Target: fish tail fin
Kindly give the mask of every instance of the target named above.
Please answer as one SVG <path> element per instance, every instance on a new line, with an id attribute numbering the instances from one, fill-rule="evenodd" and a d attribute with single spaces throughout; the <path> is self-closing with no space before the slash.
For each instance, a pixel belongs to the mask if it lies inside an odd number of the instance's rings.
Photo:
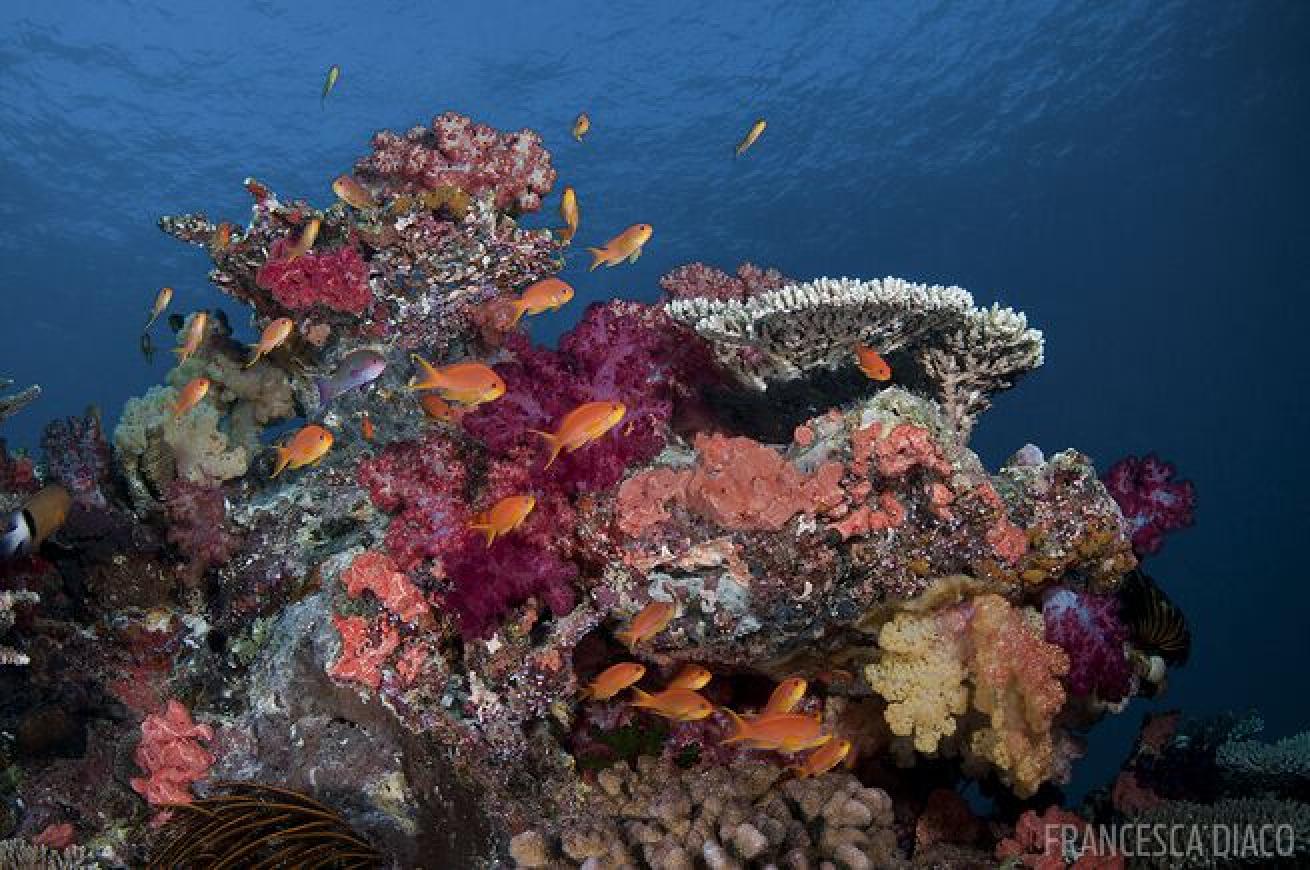
<path id="1" fill-rule="evenodd" d="M 520 321 L 527 312 L 528 304 L 520 300 L 516 300 L 513 304 L 514 316 L 511 322 L 511 326 L 517 326 Z"/>
<path id="2" fill-rule="evenodd" d="M 254 366 L 258 362 L 262 355 L 262 352 L 257 349 L 255 349 L 249 361 L 244 364 L 243 368 L 248 369 Z"/>
<path id="3" fill-rule="evenodd" d="M 559 438 L 554 434 L 537 430 L 528 430 L 529 432 L 541 436 L 546 442 L 551 451 L 547 462 L 544 468 L 549 468 L 558 456 L 562 449 L 563 445 Z"/>
<path id="4" fill-rule="evenodd" d="M 632 632 L 627 629 L 622 629 L 614 633 L 614 636 L 630 649 L 632 649 L 634 641 Z"/>
<path id="5" fill-rule="evenodd" d="M 486 546 L 489 548 L 494 542 L 497 536 L 496 528 L 488 524 L 474 523 L 469 526 L 470 529 L 484 534 L 486 538 Z"/>
<path id="6" fill-rule="evenodd" d="M 633 694 L 633 698 L 629 703 L 631 706 L 641 708 L 649 708 L 654 706 L 654 699 L 650 694 L 634 686 L 631 690 Z"/>
<path id="7" fill-rule="evenodd" d="M 150 329 L 157 320 L 160 314 L 156 313 L 151 316 L 148 321 L 143 330 L 144 331 L 149 331 Z"/>
<path id="8" fill-rule="evenodd" d="M 589 686 L 585 686 L 578 690 L 577 696 L 579 700 L 587 700 L 593 697 L 593 689 Z"/>
<path id="9" fill-rule="evenodd" d="M 750 725 L 740 715 L 728 708 L 720 708 L 724 714 L 727 715 L 734 729 L 732 734 L 728 737 L 721 741 L 721 745 L 729 744 L 743 741 L 750 738 Z"/>
<path id="10" fill-rule="evenodd" d="M 589 247 L 585 249 L 592 255 L 593 260 L 589 267 L 589 271 L 596 269 L 604 260 L 607 255 L 605 250 L 602 248 Z"/>
<path id="11" fill-rule="evenodd" d="M 277 458 L 271 478 L 276 478 L 288 465 L 291 459 L 290 450 L 284 447 L 276 446 L 275 450 L 277 454 Z"/>

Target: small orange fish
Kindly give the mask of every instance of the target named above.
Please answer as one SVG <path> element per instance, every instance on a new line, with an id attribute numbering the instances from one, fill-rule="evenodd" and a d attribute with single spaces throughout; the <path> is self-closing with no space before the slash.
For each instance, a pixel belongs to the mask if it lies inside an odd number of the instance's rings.
<path id="1" fill-rule="evenodd" d="M 321 218 L 312 218 L 300 233 L 296 240 L 287 250 L 285 261 L 290 262 L 307 253 L 313 246 L 321 227 Z"/>
<path id="2" fill-rule="evenodd" d="M 582 142 L 583 137 L 590 131 L 591 123 L 589 116 L 586 112 L 582 112 L 577 117 L 572 129 L 572 134 L 576 141 Z"/>
<path id="3" fill-rule="evenodd" d="M 186 384 L 181 391 L 178 399 L 174 406 L 172 418 L 176 420 L 196 406 L 207 394 L 211 385 L 209 379 L 202 377 L 197 377 Z"/>
<path id="4" fill-rule="evenodd" d="M 253 349 L 253 354 L 250 360 L 246 363 L 245 368 L 250 368 L 263 356 L 283 344 L 290 335 L 294 327 L 294 323 L 290 318 L 282 317 L 271 321 L 264 329 L 260 339 Z"/>
<path id="5" fill-rule="evenodd" d="M 619 423 L 626 413 L 626 407 L 620 402 L 599 401 L 585 403 L 566 414 L 555 433 L 549 433 L 538 430 L 528 430 L 543 437 L 551 451 L 545 467 L 549 468 L 562 450 L 572 452 L 599 438 Z"/>
<path id="6" fill-rule="evenodd" d="M 535 497 L 531 495 L 521 495 L 502 498 L 486 511 L 476 515 L 469 525 L 470 529 L 483 532 L 487 539 L 486 543 L 489 548 L 498 536 L 502 536 L 518 527 L 532 511 L 535 506 Z"/>
<path id="7" fill-rule="evenodd" d="M 152 325 L 169 305 L 173 296 L 173 288 L 165 286 L 159 291 L 153 306 L 151 317 L 145 327 L 145 330 L 149 330 Z"/>
<path id="8" fill-rule="evenodd" d="M 721 743 L 744 743 L 748 748 L 773 750 L 789 754 L 821 746 L 832 739 L 832 735 L 823 733 L 818 715 L 791 713 L 771 714 L 751 720 L 747 720 L 725 707 L 724 711 L 732 721 L 734 732 Z"/>
<path id="9" fill-rule="evenodd" d="M 892 375 L 891 369 L 884 359 L 873 349 L 863 345 L 857 345 L 855 350 L 860 370 L 871 380 L 882 382 L 888 381 Z"/>
<path id="10" fill-rule="evenodd" d="M 185 362 L 198 350 L 206 337 L 208 322 L 207 312 L 201 311 L 192 315 L 191 319 L 185 329 L 182 345 L 174 349 L 174 353 L 178 354 L 180 362 Z"/>
<path id="11" fill-rule="evenodd" d="M 252 177 L 247 177 L 242 184 L 257 202 L 262 202 L 271 195 L 269 189 L 259 181 Z"/>
<path id="12" fill-rule="evenodd" d="M 630 706 L 647 710 L 663 717 L 680 721 L 695 721 L 707 718 L 714 712 L 714 705 L 694 690 L 678 688 L 669 688 L 653 695 L 633 687 L 634 700 L 629 702 Z"/>
<path id="13" fill-rule="evenodd" d="M 649 639 L 664 629 L 674 617 L 676 610 L 672 602 L 653 600 L 633 617 L 626 629 L 616 632 L 615 636 L 631 649 L 641 642 Z"/>
<path id="14" fill-rule="evenodd" d="M 561 218 L 565 223 L 565 227 L 559 231 L 559 236 L 562 241 L 570 242 L 575 235 L 579 225 L 580 216 L 576 193 L 573 187 L 567 185 L 563 191 L 559 211 Z"/>
<path id="15" fill-rule="evenodd" d="M 277 460 L 272 477 L 276 477 L 287 467 L 296 469 L 319 462 L 328 453 L 333 443 L 333 435 L 321 426 L 311 424 L 302 428 L 283 446 L 276 446 Z"/>
<path id="16" fill-rule="evenodd" d="M 215 231 L 211 236 L 209 242 L 211 251 L 215 253 L 225 252 L 231 243 L 234 228 L 232 224 L 227 222 L 222 222 L 217 227 Z"/>
<path id="17" fill-rule="evenodd" d="M 645 674 L 646 667 L 637 663 L 626 662 L 614 665 L 606 669 L 581 690 L 580 697 L 584 699 L 599 700 L 607 700 L 638 682 Z"/>
<path id="18" fill-rule="evenodd" d="M 679 672 L 666 688 L 682 688 L 694 690 L 699 690 L 709 683 L 712 678 L 711 672 L 702 666 L 687 663 Z"/>
<path id="19" fill-rule="evenodd" d="M 574 290 L 569 284 L 556 278 L 547 278 L 531 284 L 513 304 L 513 323 L 517 324 L 525 314 L 534 315 L 559 309 L 573 298 Z"/>
<path id="20" fill-rule="evenodd" d="M 818 776 L 831 770 L 848 757 L 852 747 L 851 742 L 844 738 L 829 741 L 806 756 L 802 762 L 791 767 L 792 771 L 800 778 Z"/>
<path id="21" fill-rule="evenodd" d="M 641 254 L 644 244 L 652 237 L 653 229 L 650 224 L 637 224 L 631 226 L 599 248 L 591 247 L 586 248 L 593 258 L 589 271 L 603 264 L 609 267 L 621 264 L 625 259 L 634 264 Z"/>
<path id="22" fill-rule="evenodd" d="M 408 387 L 412 390 L 435 390 L 445 399 L 467 405 L 476 405 L 495 400 L 505 394 L 506 384 L 491 367 L 481 363 L 467 362 L 453 364 L 439 369 L 414 354 L 413 359 L 420 369 L 421 376 L 411 379 Z"/>
<path id="23" fill-rule="evenodd" d="M 362 415 L 360 424 L 362 437 L 367 441 L 373 441 L 376 436 L 376 429 L 370 415 L 365 411 Z"/>
<path id="24" fill-rule="evenodd" d="M 419 402 L 426 416 L 432 420 L 450 422 L 458 421 L 466 411 L 454 407 L 435 393 L 425 393 L 420 397 Z"/>
<path id="25" fill-rule="evenodd" d="M 376 202 L 373 196 L 363 185 L 350 175 L 343 175 L 334 180 L 332 187 L 335 194 L 343 201 L 354 208 L 360 210 L 370 209 L 376 207 Z"/>
<path id="26" fill-rule="evenodd" d="M 791 713 L 807 691 L 807 680 L 797 677 L 789 677 L 781 682 L 776 686 L 764 708 L 757 718 L 762 718 L 771 714 Z"/>

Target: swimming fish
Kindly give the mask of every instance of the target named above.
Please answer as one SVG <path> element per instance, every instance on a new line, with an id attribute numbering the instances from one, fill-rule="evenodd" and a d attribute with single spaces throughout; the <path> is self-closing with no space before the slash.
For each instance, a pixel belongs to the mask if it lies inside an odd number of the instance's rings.
<path id="1" fill-rule="evenodd" d="M 190 321 L 185 330 L 182 345 L 173 350 L 179 357 L 179 362 L 185 362 L 196 352 L 205 339 L 208 325 L 208 316 L 206 312 L 201 311 L 193 314 Z"/>
<path id="2" fill-rule="evenodd" d="M 583 137 L 590 131 L 591 123 L 589 116 L 586 112 L 582 112 L 577 116 L 572 129 L 572 134 L 576 141 L 582 142 Z"/>
<path id="3" fill-rule="evenodd" d="M 458 409 L 447 402 L 437 393 L 431 392 L 422 394 L 419 400 L 420 405 L 428 418 L 439 421 L 453 422 L 459 420 L 465 412 L 463 409 Z"/>
<path id="4" fill-rule="evenodd" d="M 792 713 L 772 714 L 752 720 L 746 720 L 731 710 L 724 708 L 734 727 L 734 732 L 721 743 L 744 743 L 748 748 L 774 750 L 789 754 L 820 746 L 831 740 L 833 735 L 823 733 L 818 715 Z"/>
<path id="5" fill-rule="evenodd" d="M 858 366 L 865 375 L 872 380 L 883 382 L 888 381 L 892 375 L 891 368 L 881 356 L 871 348 L 864 345 L 856 345 L 855 352 L 858 362 Z"/>
<path id="6" fill-rule="evenodd" d="M 528 430 L 545 438 L 551 452 L 545 468 L 549 468 L 563 449 L 572 452 L 599 438 L 619 423 L 626 413 L 626 407 L 620 402 L 598 401 L 585 403 L 566 414 L 555 433 L 549 433 L 538 430 Z"/>
<path id="7" fill-rule="evenodd" d="M 599 674 L 585 687 L 580 692 L 580 698 L 595 700 L 607 700 L 638 682 L 645 674 L 646 667 L 637 663 L 625 662 L 611 666 Z"/>
<path id="8" fill-rule="evenodd" d="M 176 420 L 196 406 L 207 394 L 211 385 L 209 379 L 204 377 L 196 377 L 186 384 L 181 391 L 173 409 L 172 418 Z"/>
<path id="9" fill-rule="evenodd" d="M 321 218 L 312 218 L 300 233 L 295 242 L 290 245 L 284 258 L 286 262 L 291 262 L 309 251 L 312 247 L 321 227 Z"/>
<path id="10" fill-rule="evenodd" d="M 575 189 L 568 185 L 564 190 L 562 195 L 559 209 L 560 217 L 565 223 L 565 227 L 559 231 L 559 236 L 562 241 L 568 242 L 574 237 L 578 228 L 580 218 L 578 204 Z"/>
<path id="11" fill-rule="evenodd" d="M 593 258 L 589 271 L 603 264 L 609 267 L 620 264 L 626 259 L 634 264 L 641 254 L 644 244 L 652 237 L 653 229 L 650 224 L 637 224 L 631 226 L 599 248 L 591 247 L 586 248 Z"/>
<path id="12" fill-rule="evenodd" d="M 476 405 L 495 400 L 505 394 L 506 384 L 490 366 L 481 363 L 471 362 L 456 363 L 438 369 L 418 356 L 412 355 L 413 361 L 419 366 L 421 374 L 410 381 L 408 386 L 413 390 L 435 390 L 445 399 L 467 405 Z"/>
<path id="13" fill-rule="evenodd" d="M 712 678 L 711 672 L 702 666 L 687 663 L 679 672 L 669 684 L 667 688 L 682 688 L 694 690 L 699 690 L 709 683 Z"/>
<path id="14" fill-rule="evenodd" d="M 616 632 L 615 636 L 631 649 L 662 631 L 669 623 L 677 611 L 671 602 L 655 600 L 649 603 L 633 617 L 627 628 Z"/>
<path id="15" fill-rule="evenodd" d="M 547 278 L 531 284 L 513 304 L 514 317 L 513 323 L 517 323 L 525 314 L 536 315 L 544 312 L 557 310 L 570 301 L 574 295 L 574 290 L 569 284 L 556 278 Z"/>
<path id="16" fill-rule="evenodd" d="M 535 506 L 535 497 L 531 495 L 519 495 L 502 498 L 487 511 L 477 514 L 469 525 L 470 529 L 483 532 L 486 536 L 486 543 L 489 548 L 498 536 L 502 536 L 518 527 L 532 511 Z"/>
<path id="17" fill-rule="evenodd" d="M 781 682 L 776 686 L 764 708 L 756 718 L 762 718 L 771 714 L 791 713 L 807 691 L 807 680 L 797 677 L 789 677 Z"/>
<path id="18" fill-rule="evenodd" d="M 376 436 L 376 429 L 370 415 L 365 411 L 361 417 L 361 433 L 363 438 L 367 441 L 373 441 Z"/>
<path id="19" fill-rule="evenodd" d="M 852 747 L 851 742 L 843 737 L 829 741 L 805 757 L 803 761 L 790 768 L 800 779 L 821 775 L 831 770 L 848 757 Z"/>
<path id="20" fill-rule="evenodd" d="M 744 138 L 736 147 L 734 157 L 739 156 L 754 144 L 767 127 L 767 123 L 765 119 L 761 118 L 754 122 Z"/>
<path id="21" fill-rule="evenodd" d="M 342 175 L 333 181 L 332 189 L 341 200 L 356 209 L 363 210 L 377 207 L 373 196 L 363 185 L 350 175 Z"/>
<path id="22" fill-rule="evenodd" d="M 72 505 L 72 498 L 67 489 L 59 485 L 50 485 L 33 494 L 21 507 L 0 520 L 0 559 L 15 559 L 30 555 L 38 550 L 43 542 L 64 524 Z"/>
<path id="23" fill-rule="evenodd" d="M 250 368 L 264 355 L 271 352 L 285 342 L 294 328 L 294 323 L 290 318 L 282 317 L 270 322 L 264 329 L 258 342 L 254 347 L 251 359 L 245 364 L 245 368 Z"/>
<path id="24" fill-rule="evenodd" d="M 244 179 L 243 185 L 257 202 L 262 202 L 272 194 L 267 187 L 253 177 L 248 177 Z"/>
<path id="25" fill-rule="evenodd" d="M 276 477 L 287 467 L 297 469 L 318 462 L 328 453 L 333 443 L 333 435 L 321 426 L 311 424 L 302 428 L 283 446 L 276 446 L 277 458 L 272 477 Z"/>
<path id="26" fill-rule="evenodd" d="M 383 356 L 373 349 L 360 348 L 352 351 L 342 358 L 334 372 L 328 378 L 316 378 L 315 380 L 321 404 L 326 404 L 341 395 L 353 389 L 370 383 L 378 378 L 386 368 L 386 362 Z"/>
<path id="27" fill-rule="evenodd" d="M 152 363 L 154 358 L 155 350 L 152 338 L 148 332 L 143 332 L 140 337 L 140 349 L 144 358 L 148 364 Z"/>
<path id="28" fill-rule="evenodd" d="M 630 706 L 647 710 L 663 717 L 680 721 L 695 721 L 707 718 L 714 712 L 714 705 L 694 690 L 678 688 L 669 688 L 654 694 L 647 693 L 633 686 L 634 700 L 629 702 Z"/>
<path id="29" fill-rule="evenodd" d="M 321 95 L 321 106 L 323 105 L 326 98 L 334 88 L 339 78 L 341 71 L 338 64 L 332 64 L 327 73 Z"/>
<path id="30" fill-rule="evenodd" d="M 165 286 L 159 291 L 156 297 L 152 310 L 151 316 L 143 329 L 149 330 L 153 324 L 168 306 L 172 300 L 173 294 L 173 288 Z"/>
<path id="31" fill-rule="evenodd" d="M 211 236 L 209 242 L 210 250 L 215 253 L 220 253 L 226 250 L 231 243 L 234 227 L 231 223 L 225 222 L 221 222 Z"/>

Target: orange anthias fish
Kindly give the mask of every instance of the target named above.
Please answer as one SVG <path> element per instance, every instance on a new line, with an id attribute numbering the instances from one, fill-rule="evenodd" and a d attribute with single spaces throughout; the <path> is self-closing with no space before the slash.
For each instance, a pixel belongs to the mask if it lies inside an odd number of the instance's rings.
<path id="1" fill-rule="evenodd" d="M 185 329 L 182 345 L 173 350 L 179 357 L 179 362 L 185 362 L 197 351 L 206 337 L 208 321 L 208 316 L 206 312 L 202 311 L 194 314 Z"/>
<path id="2" fill-rule="evenodd" d="M 663 717 L 680 721 L 695 721 L 707 718 L 714 712 L 714 705 L 694 690 L 678 688 L 669 688 L 653 695 L 633 687 L 634 699 L 629 702 L 631 706 L 647 710 Z"/>
<path id="3" fill-rule="evenodd" d="M 469 525 L 470 529 L 483 532 L 486 536 L 489 548 L 498 536 L 502 536 L 516 528 L 526 519 L 535 506 L 535 497 L 531 495 L 521 495 L 502 498 L 487 511 L 477 514 Z"/>
<path id="4" fill-rule="evenodd" d="M 709 683 L 712 678 L 711 672 L 702 666 L 687 663 L 679 672 L 666 688 L 682 688 L 694 690 L 699 690 Z"/>
<path id="5" fill-rule="evenodd" d="M 312 248 L 321 227 L 321 218 L 312 218 L 300 233 L 296 240 L 287 250 L 285 261 L 290 262 L 305 254 Z"/>
<path id="6" fill-rule="evenodd" d="M 569 284 L 556 278 L 547 278 L 530 285 L 513 304 L 513 323 L 517 323 L 525 314 L 534 315 L 559 309 L 573 298 L 574 290 Z"/>
<path id="7" fill-rule="evenodd" d="M 253 349 L 253 354 L 250 360 L 246 363 L 245 368 L 250 368 L 264 355 L 275 349 L 285 342 L 294 328 L 294 323 L 290 318 L 282 317 L 271 321 L 264 329 L 260 339 Z"/>
<path id="8" fill-rule="evenodd" d="M 359 182 L 351 176 L 343 175 L 334 180 L 332 187 L 335 194 L 343 201 L 354 208 L 360 210 L 370 209 L 376 207 L 376 202 L 372 194 Z"/>
<path id="9" fill-rule="evenodd" d="M 505 394 L 506 384 L 491 367 L 481 363 L 468 362 L 452 364 L 439 369 L 414 354 L 413 359 L 420 369 L 421 375 L 410 380 L 409 387 L 413 390 L 435 390 L 445 399 L 467 405 L 476 405 L 492 401 Z"/>
<path id="10" fill-rule="evenodd" d="M 792 713 L 772 714 L 752 720 L 746 720 L 734 712 L 725 708 L 724 712 L 729 716 L 734 727 L 734 733 L 721 742 L 725 744 L 741 742 L 746 744 L 748 748 L 773 750 L 789 754 L 821 746 L 832 739 L 832 735 L 823 733 L 818 715 Z"/>
<path id="11" fill-rule="evenodd" d="M 606 669 L 581 690 L 580 697 L 584 699 L 599 700 L 607 700 L 638 682 L 645 674 L 645 667 L 639 663 L 624 662 L 612 666 Z"/>
<path id="12" fill-rule="evenodd" d="M 883 382 L 888 381 L 892 375 L 891 368 L 881 356 L 871 348 L 863 345 L 857 345 L 855 351 L 858 362 L 858 366 L 865 375 L 872 380 Z"/>
<path id="13" fill-rule="evenodd" d="M 771 714 L 791 713 L 807 691 L 807 680 L 797 677 L 789 677 L 781 682 L 776 686 L 764 708 L 757 718 L 762 718 Z"/>
<path id="14" fill-rule="evenodd" d="M 637 224 L 631 226 L 599 248 L 590 247 L 586 248 L 593 258 L 589 271 L 603 264 L 609 267 L 617 265 L 625 260 L 635 263 L 641 254 L 644 244 L 652 237 L 653 229 L 650 224 Z"/>
<path id="15" fill-rule="evenodd" d="M 562 450 L 572 452 L 599 438 L 619 423 L 626 413 L 626 407 L 620 402 L 599 401 L 584 403 L 564 416 L 556 433 L 549 433 L 538 430 L 528 430 L 543 437 L 552 451 L 545 467 L 549 468 Z"/>
<path id="16" fill-rule="evenodd" d="M 272 477 L 276 477 L 287 467 L 296 469 L 319 462 L 328 452 L 333 445 L 333 436 L 329 431 L 318 425 L 307 425 L 297 432 L 286 445 L 276 447 L 277 459 Z"/>
<path id="17" fill-rule="evenodd" d="M 641 642 L 649 639 L 664 629 L 674 617 L 676 610 L 671 602 L 655 600 L 646 605 L 641 611 L 634 616 L 626 629 L 616 632 L 615 636 L 631 649 Z"/>
<path id="18" fill-rule="evenodd" d="M 173 409 L 173 420 L 177 419 L 195 407 L 207 394 L 211 385 L 209 379 L 202 377 L 197 377 L 186 384 L 181 391 Z"/>
<path id="19" fill-rule="evenodd" d="M 211 251 L 215 253 L 220 253 L 226 250 L 230 246 L 234 227 L 231 223 L 225 222 L 221 222 L 217 227 L 215 231 L 211 236 L 209 242 Z"/>
<path id="20" fill-rule="evenodd" d="M 435 393 L 425 393 L 420 397 L 419 402 L 426 416 L 431 420 L 450 422 L 456 422 L 467 412 L 463 409 L 454 407 Z"/>
<path id="21" fill-rule="evenodd" d="M 851 742 L 844 738 L 829 741 L 811 753 L 800 763 L 791 767 L 792 771 L 800 778 L 818 776 L 831 770 L 848 757 L 852 747 Z"/>
<path id="22" fill-rule="evenodd" d="M 144 330 L 149 330 L 152 325 L 169 305 L 173 296 L 173 288 L 165 286 L 158 293 L 153 306 L 151 316 Z"/>
<path id="23" fill-rule="evenodd" d="M 370 415 L 365 411 L 361 418 L 361 434 L 366 441 L 373 441 L 376 436 L 376 429 Z"/>
<path id="24" fill-rule="evenodd" d="M 576 193 L 573 187 L 566 186 L 562 194 L 559 211 L 561 218 L 565 223 L 565 227 L 559 231 L 559 236 L 562 241 L 569 242 L 576 234 L 579 224 L 580 216 Z"/>
<path id="25" fill-rule="evenodd" d="M 583 137 L 590 131 L 591 123 L 589 116 L 586 112 L 582 112 L 577 117 L 572 129 L 572 134 L 576 141 L 582 142 Z"/>

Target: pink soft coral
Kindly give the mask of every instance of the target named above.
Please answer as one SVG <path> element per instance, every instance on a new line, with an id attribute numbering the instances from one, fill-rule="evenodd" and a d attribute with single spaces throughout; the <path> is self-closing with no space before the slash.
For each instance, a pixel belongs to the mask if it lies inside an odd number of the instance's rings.
<path id="1" fill-rule="evenodd" d="M 206 777 L 216 758 L 201 746 L 199 741 L 212 742 L 214 735 L 212 727 L 194 723 L 188 710 L 177 700 L 169 700 L 162 712 L 147 716 L 142 725 L 142 739 L 135 753 L 135 762 L 148 775 L 131 779 L 131 787 L 153 805 L 173 803 L 188 803 L 192 801 L 191 784 Z"/>
<path id="2" fill-rule="evenodd" d="M 1070 658 L 1069 685 L 1073 693 L 1079 695 L 1095 695 L 1103 700 L 1114 702 L 1126 697 L 1131 687 L 1131 670 L 1124 652 L 1128 631 L 1119 619 L 1117 598 L 1109 595 L 1100 595 L 1059 587 L 1049 590 L 1045 595 L 1042 609 L 1046 640 L 1061 647 Z"/>
<path id="3" fill-rule="evenodd" d="M 1087 822 L 1080 817 L 1052 805 L 1040 815 L 1032 810 L 1026 811 L 1017 822 L 1014 836 L 1003 840 L 997 845 L 996 856 L 999 860 L 1016 859 L 1021 866 L 1037 870 L 1122 870 L 1124 863 L 1123 856 L 1098 854 L 1090 849 L 1083 851 L 1080 846 L 1087 844 L 1095 845 L 1096 841 Z M 1065 847 L 1067 843 L 1073 847 L 1067 855 Z"/>
<path id="4" fill-rule="evenodd" d="M 571 612 L 577 601 L 573 585 L 578 569 L 553 553 L 512 536 L 499 540 L 487 548 L 480 537 L 468 536 L 465 546 L 443 559 L 446 571 L 453 585 L 443 597 L 448 606 L 456 612 L 462 634 L 468 639 L 485 638 L 492 633 L 505 613 L 534 596 L 538 596 L 557 617 Z"/>
<path id="5" fill-rule="evenodd" d="M 30 457 L 22 456 L 14 456 L 9 454 L 4 440 L 0 438 L 0 493 L 27 493 L 34 492 L 38 487 L 38 482 L 35 475 L 34 465 Z"/>
<path id="6" fill-rule="evenodd" d="M 1157 553 L 1162 547 L 1165 534 L 1192 524 L 1195 504 L 1195 492 L 1192 482 L 1174 480 L 1175 470 L 1173 465 L 1152 454 L 1143 457 L 1127 456 L 1115 463 L 1102 478 L 1111 495 L 1119 505 L 1130 526 L 1133 548 L 1139 557 Z"/>
<path id="7" fill-rule="evenodd" d="M 272 244 L 267 262 L 259 270 L 256 276 L 257 283 L 270 291 L 275 299 L 287 309 L 298 311 L 321 305 L 338 312 L 358 314 L 366 310 L 373 300 L 368 267 L 355 249 L 348 245 L 332 250 L 306 253 L 292 260 L 286 259 L 291 242 L 289 237 L 283 237 Z"/>
<path id="8" fill-rule="evenodd" d="M 192 581 L 197 580 L 211 567 L 226 563 L 235 552 L 241 541 L 227 529 L 226 500 L 222 488 L 187 481 L 179 478 L 170 483 L 165 493 L 165 505 L 168 522 L 168 539 L 188 561 Z"/>
<path id="9" fill-rule="evenodd" d="M 386 553 L 374 551 L 366 551 L 355 558 L 342 576 L 347 592 L 352 598 L 357 597 L 365 591 L 370 591 L 379 599 L 387 610 L 406 622 L 415 623 L 426 620 L 430 608 L 422 594 Z"/>
<path id="10" fill-rule="evenodd" d="M 737 270 L 736 276 L 732 276 L 712 266 L 699 262 L 694 262 L 676 268 L 662 277 L 659 282 L 666 295 L 671 299 L 703 298 L 718 299 L 742 299 L 784 286 L 792 281 L 777 270 L 772 268 L 762 269 L 750 263 L 743 263 Z"/>
<path id="11" fill-rule="evenodd" d="M 381 685 L 381 668 L 399 645 L 400 639 L 396 630 L 389 623 L 385 615 L 379 615 L 372 631 L 369 620 L 363 617 L 349 617 L 333 614 L 332 621 L 341 637 L 342 644 L 340 657 L 328 667 L 328 674 L 337 679 L 358 682 L 375 690 Z"/>
<path id="12" fill-rule="evenodd" d="M 360 461 L 357 478 L 379 508 L 395 515 L 386 532 L 386 550 L 395 561 L 399 571 L 409 572 L 426 560 L 439 557 L 457 544 L 468 522 L 469 512 L 463 496 L 466 480 L 466 468 L 447 437 L 438 432 L 432 432 L 419 441 L 388 445 L 377 457 Z"/>

